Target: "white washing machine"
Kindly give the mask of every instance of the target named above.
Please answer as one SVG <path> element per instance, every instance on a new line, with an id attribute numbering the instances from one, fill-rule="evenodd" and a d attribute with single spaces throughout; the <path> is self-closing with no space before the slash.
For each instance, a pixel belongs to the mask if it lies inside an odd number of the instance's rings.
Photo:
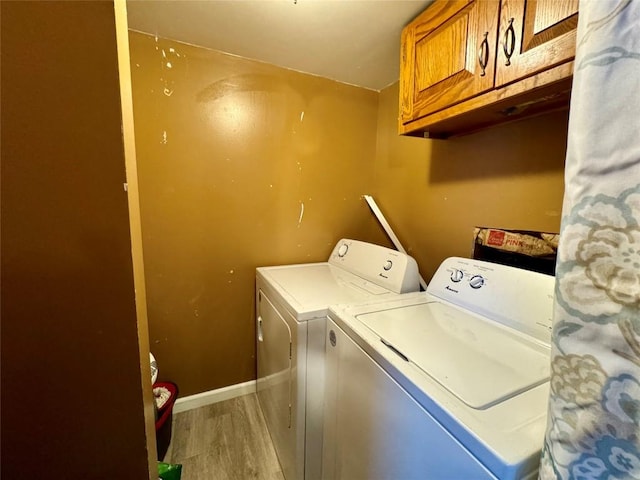
<path id="1" fill-rule="evenodd" d="M 399 296 L 390 301 L 376 301 L 357 306 L 338 306 L 330 309 L 327 333 L 323 478 L 332 480 L 399 479 L 467 480 L 532 478 L 536 476 L 546 424 L 550 368 L 550 340 L 554 277 L 496 264 L 460 258 L 449 258 L 442 263 L 425 292 Z"/>
<path id="2" fill-rule="evenodd" d="M 401 293 L 419 290 L 419 276 L 416 261 L 405 254 L 383 247 L 354 240 L 344 239 L 338 242 L 330 256 L 328 262 L 256 268 L 257 338 L 257 395 L 286 480 L 313 480 L 321 478 L 325 339 L 326 317 L 329 305 L 341 303 L 357 303 L 376 298 L 388 298 Z"/>

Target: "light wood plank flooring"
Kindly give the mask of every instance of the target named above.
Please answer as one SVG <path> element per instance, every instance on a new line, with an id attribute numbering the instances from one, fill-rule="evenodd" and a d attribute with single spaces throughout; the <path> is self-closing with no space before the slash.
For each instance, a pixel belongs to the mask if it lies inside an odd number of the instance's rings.
<path id="1" fill-rule="evenodd" d="M 182 464 L 182 480 L 243 480 L 250 479 L 273 480 L 284 480 L 266 425 L 255 394 L 250 394 L 173 415 L 172 439 L 164 461 L 168 463 Z"/>

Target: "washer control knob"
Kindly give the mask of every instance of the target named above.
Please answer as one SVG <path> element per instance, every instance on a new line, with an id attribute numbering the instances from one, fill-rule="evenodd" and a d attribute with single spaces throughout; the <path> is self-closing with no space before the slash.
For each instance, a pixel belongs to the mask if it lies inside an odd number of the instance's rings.
<path id="1" fill-rule="evenodd" d="M 339 257 L 344 257 L 346 254 L 349 248 L 349 247 L 347 244 L 343 243 L 339 248 L 337 253 Z"/>
<path id="2" fill-rule="evenodd" d="M 389 270 L 392 268 L 393 264 L 391 260 L 387 260 L 384 264 L 383 266 L 384 270 L 388 271 Z"/>
<path id="3" fill-rule="evenodd" d="M 462 271 L 458 269 L 454 269 L 452 273 L 451 274 L 451 280 L 456 283 L 461 281 L 462 280 L 464 275 L 463 271 Z"/>
<path id="4" fill-rule="evenodd" d="M 484 284 L 485 283 L 485 279 L 480 275 L 473 275 L 469 281 L 470 286 L 475 289 L 477 289 L 481 288 Z"/>

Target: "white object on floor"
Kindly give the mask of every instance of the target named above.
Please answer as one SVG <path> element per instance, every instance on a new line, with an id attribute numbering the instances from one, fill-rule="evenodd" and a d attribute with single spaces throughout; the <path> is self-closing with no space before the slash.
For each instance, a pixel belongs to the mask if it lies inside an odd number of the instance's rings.
<path id="1" fill-rule="evenodd" d="M 156 382 L 158 374 L 158 369 L 157 362 L 155 358 L 151 352 L 149 353 L 150 359 L 151 380 L 152 385 Z"/>
<path id="2" fill-rule="evenodd" d="M 159 410 L 164 406 L 171 396 L 170 392 L 167 388 L 163 387 L 154 387 L 153 390 L 154 397 L 156 405 Z"/>

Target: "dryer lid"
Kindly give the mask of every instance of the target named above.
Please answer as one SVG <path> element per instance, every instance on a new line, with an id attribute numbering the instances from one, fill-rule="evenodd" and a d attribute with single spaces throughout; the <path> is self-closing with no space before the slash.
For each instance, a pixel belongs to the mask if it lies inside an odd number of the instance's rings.
<path id="1" fill-rule="evenodd" d="M 258 273 L 270 282 L 290 307 L 299 321 L 326 315 L 329 305 L 345 303 L 359 303 L 376 296 L 390 294 L 389 290 L 363 279 L 340 268 L 326 263 L 269 267 L 261 267 L 257 269 Z"/>
<path id="2" fill-rule="evenodd" d="M 549 349 L 537 343 L 528 337 L 487 319 L 481 318 L 439 301 L 356 315 L 357 319 L 361 321 L 387 344 L 391 346 L 467 405 L 476 409 L 485 409 L 547 381 L 549 377 Z"/>

